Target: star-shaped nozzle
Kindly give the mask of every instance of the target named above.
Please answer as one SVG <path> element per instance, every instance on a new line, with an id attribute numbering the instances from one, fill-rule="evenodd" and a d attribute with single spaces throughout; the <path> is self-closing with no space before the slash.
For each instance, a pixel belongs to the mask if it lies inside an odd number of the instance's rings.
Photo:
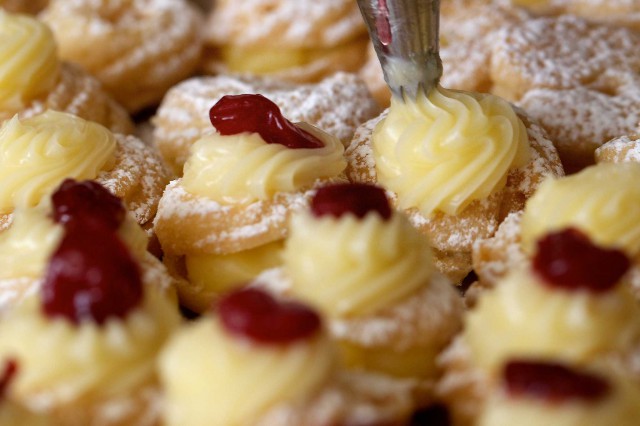
<path id="1" fill-rule="evenodd" d="M 440 0 L 357 0 L 361 12 L 368 27 L 370 36 L 381 64 L 386 82 L 395 96 L 415 98 L 420 91 L 427 93 L 437 85 L 442 74 L 442 65 L 439 54 L 439 24 Z"/>

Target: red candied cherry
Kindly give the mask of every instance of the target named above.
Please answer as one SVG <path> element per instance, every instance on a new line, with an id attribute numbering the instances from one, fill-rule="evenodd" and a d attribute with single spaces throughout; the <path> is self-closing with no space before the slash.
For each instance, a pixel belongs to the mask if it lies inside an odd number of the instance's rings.
<path id="1" fill-rule="evenodd" d="M 211 123 L 221 135 L 233 135 L 245 132 L 258 133 L 268 144 L 280 144 L 292 149 L 305 148 L 321 148 L 325 145 L 316 137 L 296 126 L 284 117 L 276 104 L 262 95 L 254 94 L 245 94 L 241 95 L 228 95 L 221 98 L 210 110 L 209 114 Z"/>
<path id="2" fill-rule="evenodd" d="M 102 222 L 112 229 L 117 229 L 125 218 L 125 209 L 121 200 L 97 182 L 88 180 L 80 182 L 73 179 L 66 179 L 52 195 L 52 199 L 54 214 L 54 221 L 61 224 L 66 225 L 78 218 L 80 215 L 85 220 L 94 220 Z"/>
<path id="3" fill-rule="evenodd" d="M 0 403 L 4 398 L 10 383 L 14 378 L 17 373 L 18 369 L 18 365 L 16 359 L 10 359 L 5 362 L 3 369 L 0 372 Z"/>
<path id="4" fill-rule="evenodd" d="M 574 400 L 595 401 L 605 396 L 610 388 L 608 382 L 601 377 L 588 373 L 574 370 L 562 364 L 524 360 L 512 360 L 506 364 L 503 373 L 507 392 L 514 396 L 532 397 L 554 403 Z"/>
<path id="5" fill-rule="evenodd" d="M 604 292 L 612 289 L 629 268 L 630 262 L 627 256 L 619 250 L 599 247 L 593 244 L 585 234 L 575 228 L 569 228 L 558 232 L 550 233 L 537 242 L 537 251 L 533 259 L 533 270 L 542 277 L 545 284 L 567 290 L 587 290 L 593 292 Z"/>
<path id="6" fill-rule="evenodd" d="M 310 337 L 321 328 L 321 320 L 318 314 L 308 307 L 300 303 L 279 301 L 265 291 L 253 288 L 244 288 L 230 293 L 222 297 L 219 302 L 217 308 L 222 325 L 229 333 L 247 338 L 258 343 L 271 344 L 286 344 Z"/>
<path id="7" fill-rule="evenodd" d="M 109 318 L 124 318 L 129 312 L 140 304 L 143 294 L 140 272 L 135 261 L 124 244 L 115 232 L 100 222 L 83 222 L 79 219 L 74 222 L 74 226 L 65 229 L 65 234 L 60 244 L 51 257 L 42 288 L 42 310 L 49 317 L 62 317 L 75 324 L 85 321 L 93 321 L 101 325 Z"/>
<path id="8" fill-rule="evenodd" d="M 350 213 L 355 215 L 359 218 L 363 218 L 368 212 L 377 212 L 384 220 L 388 220 L 391 216 L 392 211 L 388 200 L 383 189 L 373 185 L 357 183 L 351 183 L 347 184 L 341 184 L 331 185 L 319 188 L 311 201 L 311 212 L 318 217 L 329 215 L 338 218 L 345 214 Z"/>

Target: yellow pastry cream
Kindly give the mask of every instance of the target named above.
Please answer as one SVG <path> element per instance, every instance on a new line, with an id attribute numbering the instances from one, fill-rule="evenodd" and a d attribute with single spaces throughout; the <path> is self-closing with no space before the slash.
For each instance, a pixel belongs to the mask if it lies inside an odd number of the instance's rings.
<path id="1" fill-rule="evenodd" d="M 333 346 L 323 329 L 292 339 L 256 338 L 256 332 L 247 336 L 246 331 L 230 329 L 228 323 L 222 320 L 224 313 L 219 307 L 216 315 L 208 314 L 178 331 L 167 344 L 160 357 L 159 367 L 161 380 L 166 396 L 165 415 L 166 425 L 195 426 L 209 424 L 215 418 L 215 424 L 234 426 L 255 424 L 268 411 L 281 405 L 302 404 L 320 391 L 330 379 L 337 364 Z M 272 310 L 277 308 L 265 293 L 254 290 L 240 290 L 236 294 L 249 294 L 252 312 L 266 313 L 264 318 L 248 318 L 241 307 L 233 314 L 246 320 L 242 323 L 250 328 L 256 327 L 252 322 L 257 321 L 263 325 L 281 314 Z M 290 321 L 300 324 L 306 320 L 290 317 Z"/>
<path id="2" fill-rule="evenodd" d="M 24 15 L 7 13 L 0 8 L 0 110 L 17 112 L 22 109 L 33 100 L 49 92 L 56 83 L 60 72 L 60 65 L 57 53 L 57 49 L 52 32 L 47 26 L 34 18 Z"/>
<path id="3" fill-rule="evenodd" d="M 599 426 L 604 425 L 635 426 L 640 418 L 640 394 L 635 383 L 625 377 L 619 377 L 608 372 L 584 370 L 561 364 L 547 364 L 546 369 L 555 377 L 544 377 L 540 374 L 530 377 L 513 377 L 511 381 L 503 376 L 500 390 L 491 393 L 485 406 L 478 417 L 477 426 L 510 426 L 514 424 L 525 426 Z"/>
<path id="4" fill-rule="evenodd" d="M 49 111 L 33 117 L 24 119 L 16 117 L 3 123 L 0 129 L 0 199 L 0 213 L 10 213 L 17 207 L 32 207 L 37 205 L 59 185 L 67 177 L 79 179 L 95 179 L 101 171 L 112 169 L 115 163 L 116 139 L 110 131 L 102 126 L 67 113 Z"/>
<path id="5" fill-rule="evenodd" d="M 637 304 L 625 285 L 619 284 L 605 292 L 594 293 L 586 290 L 568 291 L 547 286 L 528 268 L 513 271 L 490 292 L 483 294 L 474 310 L 469 312 L 462 337 L 468 346 L 474 363 L 485 371 L 496 373 L 503 363 L 513 357 L 532 357 L 542 359 L 554 359 L 580 365 L 590 365 L 601 362 L 611 354 L 629 354 L 640 340 L 640 318 Z"/>
<path id="6" fill-rule="evenodd" d="M 504 187 L 508 170 L 525 164 L 529 156 L 529 144 L 526 128 L 509 103 L 496 96 L 462 91 L 448 90 L 438 86 L 426 94 L 420 92 L 416 100 L 392 98 L 388 114 L 373 131 L 372 144 L 379 183 L 397 194 L 399 206 L 405 209 L 415 207 L 427 218 L 436 210 L 455 216 L 473 201 L 483 199 Z"/>
<path id="7" fill-rule="evenodd" d="M 537 191 L 527 202 L 521 224 L 522 247 L 529 254 L 533 249 L 534 243 L 541 235 L 569 226 L 577 228 L 584 232 L 600 245 L 619 248 L 632 257 L 640 253 L 640 188 L 637 184 L 640 180 L 640 163 L 601 163 L 582 170 L 578 173 L 558 179 L 549 178 L 541 184 Z"/>
<path id="8" fill-rule="evenodd" d="M 187 307 L 197 312 L 201 312 L 209 308 L 211 303 L 218 295 L 231 290 L 250 281 L 264 271 L 282 265 L 281 256 L 284 244 L 282 239 L 256 247 L 229 254 L 190 254 L 185 256 L 185 266 L 190 286 L 181 286 L 180 291 L 181 302 Z"/>
<path id="9" fill-rule="evenodd" d="M 269 199 L 278 192 L 293 192 L 312 185 L 318 179 L 334 177 L 340 174 L 346 167 L 346 161 L 343 156 L 344 149 L 342 143 L 336 138 L 306 123 L 299 123 L 295 125 L 317 138 L 324 144 L 319 148 L 292 149 L 276 143 L 267 144 L 258 133 L 246 132 L 233 135 L 225 135 L 215 132 L 202 137 L 191 148 L 191 154 L 184 167 L 183 186 L 190 193 L 207 197 L 225 204 L 243 203 L 248 204 L 256 201 Z"/>
<path id="10" fill-rule="evenodd" d="M 311 212 L 302 212 L 293 216 L 290 223 L 290 234 L 286 241 L 284 255 L 285 268 L 292 279 L 293 292 L 299 297 L 316 305 L 332 317 L 343 317 L 367 315 L 401 301 L 425 286 L 435 271 L 429 240 L 415 230 L 403 214 L 395 214 L 387 221 L 375 213 L 367 214 L 363 219 L 350 214 L 339 218 L 330 216 L 316 217 Z"/>

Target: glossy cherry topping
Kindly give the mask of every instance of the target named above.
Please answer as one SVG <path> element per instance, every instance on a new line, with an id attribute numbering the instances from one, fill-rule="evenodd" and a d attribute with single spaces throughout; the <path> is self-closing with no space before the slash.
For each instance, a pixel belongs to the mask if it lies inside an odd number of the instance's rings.
<path id="1" fill-rule="evenodd" d="M 65 225 L 75 220 L 81 216 L 84 221 L 100 221 L 112 229 L 117 229 L 125 218 L 125 209 L 121 200 L 97 182 L 88 180 L 86 181 L 78 182 L 73 179 L 66 179 L 52 195 L 52 200 L 54 213 L 54 220 L 58 223 Z"/>
<path id="2" fill-rule="evenodd" d="M 65 235 L 50 260 L 42 288 L 42 306 L 44 314 L 50 317 L 63 317 L 75 324 L 85 321 L 93 321 L 100 324 L 113 317 L 124 318 L 129 312 L 140 304 L 143 294 L 140 272 L 136 263 L 126 247 L 115 232 L 100 222 L 83 222 L 74 219 L 74 226 L 65 228 Z"/>
<path id="3" fill-rule="evenodd" d="M 245 94 L 243 95 L 228 95 L 221 98 L 210 110 L 209 114 L 211 123 L 221 135 L 233 135 L 245 132 L 258 133 L 268 144 L 280 144 L 292 149 L 305 148 L 320 148 L 324 146 L 323 142 L 309 133 L 296 126 L 284 117 L 276 104 L 262 95 L 254 94 Z"/>
<path id="4" fill-rule="evenodd" d="M 618 250 L 602 248 L 593 244 L 587 236 L 578 230 L 570 228 L 557 232 L 551 233 L 539 240 L 537 244 L 537 252 L 533 259 L 533 270 L 542 277 L 545 284 L 567 290 L 587 290 L 593 292 L 604 292 L 613 288 L 630 266 L 630 261 L 624 253 Z"/>
<path id="5" fill-rule="evenodd" d="M 4 398 L 9 385 L 15 376 L 18 370 L 18 366 L 17 361 L 13 359 L 10 359 L 5 362 L 3 369 L 0 372 L 0 403 Z"/>
<path id="6" fill-rule="evenodd" d="M 504 378 L 507 391 L 510 395 L 529 397 L 543 400 L 553 403 L 558 403 L 572 400 L 595 401 L 605 396 L 610 388 L 608 382 L 601 377 L 588 373 L 574 370 L 562 364 L 521 360 L 512 360 L 505 365 L 504 372 Z"/>
<path id="7" fill-rule="evenodd" d="M 279 301 L 265 291 L 253 288 L 245 288 L 227 294 L 218 302 L 218 312 L 221 322 L 226 330 L 233 334 L 248 338 L 258 343 L 273 344 L 285 344 L 311 337 L 321 328 L 321 320 L 318 314 L 308 307 L 300 303 Z"/>
<path id="8" fill-rule="evenodd" d="M 339 184 L 326 186 L 318 189 L 311 202 L 311 210 L 314 215 L 318 217 L 326 215 L 330 215 L 338 218 L 345 214 L 350 213 L 355 215 L 359 218 L 363 218 L 368 212 L 377 212 L 383 219 L 388 220 L 391 216 L 392 211 L 384 190 L 376 186 L 358 183 L 350 183 L 348 184 Z"/>

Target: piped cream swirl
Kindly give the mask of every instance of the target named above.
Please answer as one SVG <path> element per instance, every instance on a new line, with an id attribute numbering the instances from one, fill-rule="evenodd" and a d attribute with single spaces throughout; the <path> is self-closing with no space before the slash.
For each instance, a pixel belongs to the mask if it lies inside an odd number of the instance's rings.
<path id="1" fill-rule="evenodd" d="M 416 231 L 402 214 L 395 214 L 388 220 L 384 220 L 376 213 L 370 213 L 361 219 L 349 214 L 337 219 L 329 216 L 317 218 L 308 213 L 300 213 L 292 218 L 283 256 L 285 268 L 293 279 L 292 290 L 294 294 L 333 316 L 339 317 L 368 314 L 396 303 L 426 285 L 435 269 L 430 245 L 427 239 Z"/>
<path id="2" fill-rule="evenodd" d="M 528 131 L 509 103 L 493 95 L 449 90 L 437 86 L 428 96 L 421 93 L 416 101 L 393 99 L 387 117 L 379 123 L 373 133 L 372 142 L 379 183 L 398 194 L 399 207 L 406 208 L 416 207 L 426 216 L 430 216 L 436 209 L 451 215 L 459 214 L 471 201 L 485 198 L 495 191 L 504 187 L 508 170 L 525 164 L 529 155 Z"/>
<path id="3" fill-rule="evenodd" d="M 198 140 L 191 148 L 191 155 L 185 165 L 182 184 L 186 190 L 194 194 L 208 197 L 221 203 L 248 203 L 271 198 L 276 192 L 293 192 L 313 184 L 317 179 L 334 177 L 340 174 L 347 166 L 343 155 L 344 147 L 338 139 L 306 123 L 298 123 L 297 126 L 319 138 L 324 144 L 322 148 L 291 149 L 279 144 L 268 144 L 256 133 L 242 133 L 237 135 L 223 136 L 217 133 L 212 133 Z"/>
<path id="4" fill-rule="evenodd" d="M 32 17 L 16 14 L 11 14 L 0 9 L 0 109 L 17 112 L 34 99 L 51 91 L 58 79 L 60 71 L 60 62 L 58 58 L 56 44 L 51 30 L 44 24 Z"/>
<path id="5" fill-rule="evenodd" d="M 74 178 L 78 180 L 95 179 L 101 171 L 111 169 L 115 163 L 116 140 L 113 134 L 103 126 L 66 113 L 48 111 L 37 116 L 21 120 L 17 116 L 6 122 L 0 128 L 0 213 L 9 213 L 17 207 L 32 207 L 37 205 L 48 195 L 66 178 Z"/>
<path id="6" fill-rule="evenodd" d="M 579 228 L 600 245 L 622 249 L 631 257 L 640 253 L 640 169 L 640 163 L 629 163 L 603 163 L 589 167 L 576 174 L 556 179 L 549 178 L 541 184 L 537 191 L 527 202 L 521 225 L 522 244 L 525 251 L 532 252 L 536 240 L 547 233 L 559 230 L 569 226 Z"/>

